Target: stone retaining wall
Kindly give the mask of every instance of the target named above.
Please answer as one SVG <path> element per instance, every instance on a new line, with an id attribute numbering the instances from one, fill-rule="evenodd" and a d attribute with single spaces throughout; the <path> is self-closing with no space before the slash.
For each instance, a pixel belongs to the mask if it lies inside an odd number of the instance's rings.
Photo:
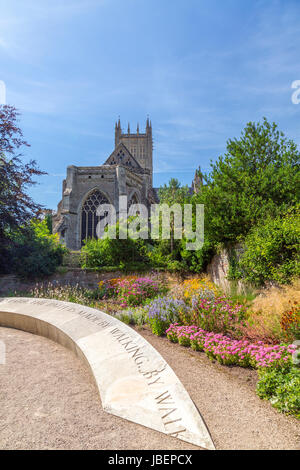
<path id="1" fill-rule="evenodd" d="M 0 297 L 18 292 L 27 292 L 34 288 L 38 284 L 46 284 L 50 283 L 60 285 L 74 285 L 79 284 L 82 288 L 94 289 L 98 287 L 98 284 L 101 280 L 117 278 L 125 275 L 125 273 L 121 271 L 101 272 L 90 271 L 79 268 L 66 268 L 66 272 L 62 273 L 56 273 L 41 281 L 27 281 L 20 279 L 14 275 L 8 275 L 0 276 Z M 161 275 L 170 281 L 176 282 L 180 282 L 181 280 L 180 276 L 172 273 L 162 272 Z M 148 274 L 146 273 L 139 273 L 140 277 Z"/>
<path id="2" fill-rule="evenodd" d="M 227 278 L 229 273 L 230 262 L 230 258 L 229 251 L 224 249 L 217 254 L 213 256 L 211 263 L 207 267 L 207 272 L 214 283 L 222 288 L 224 292 L 229 293 L 231 290 L 234 284 L 237 292 L 241 293 L 245 291 L 246 287 L 244 283 L 240 281 L 231 281 Z M 242 251 L 240 244 L 235 247 L 235 253 L 237 257 L 239 256 Z"/>
<path id="3" fill-rule="evenodd" d="M 0 276 L 0 295 L 2 295 L 16 292 L 27 292 L 33 288 L 38 283 L 44 283 L 45 284 L 52 283 L 60 285 L 73 285 L 80 284 L 81 287 L 93 289 L 96 288 L 99 282 L 104 279 L 112 279 L 125 274 L 120 271 L 108 272 L 96 272 L 83 270 L 79 268 L 72 268 L 74 269 L 69 269 L 64 273 L 56 273 L 42 281 L 27 281 L 20 279 L 16 276 L 12 275 L 8 275 Z"/>
<path id="4" fill-rule="evenodd" d="M 124 272 L 119 271 L 105 272 L 96 272 L 73 267 L 66 267 L 66 272 L 54 274 L 41 282 L 44 283 L 52 283 L 60 285 L 74 285 L 78 284 L 84 288 L 95 289 L 100 281 L 104 279 L 110 279 L 123 276 Z M 222 250 L 220 253 L 215 255 L 207 268 L 207 272 L 214 283 L 221 287 L 226 292 L 230 292 L 233 283 L 227 279 L 229 268 L 229 254 L 227 250 Z M 19 292 L 26 292 L 30 290 L 36 285 L 38 281 L 24 281 L 13 275 L 0 276 L 0 295 L 2 296 L 10 293 Z M 167 273 L 162 273 L 169 279 L 180 282 L 182 280 L 179 275 Z M 237 289 L 240 293 L 244 290 L 244 286 L 242 282 L 237 282 Z M 144 274 L 140 273 L 141 277 Z"/>

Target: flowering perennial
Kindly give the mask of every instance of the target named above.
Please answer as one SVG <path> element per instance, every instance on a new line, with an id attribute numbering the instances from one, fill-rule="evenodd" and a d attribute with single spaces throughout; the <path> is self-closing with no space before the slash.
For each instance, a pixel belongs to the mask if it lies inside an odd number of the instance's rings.
<path id="1" fill-rule="evenodd" d="M 189 308 L 183 300 L 171 298 L 171 297 L 166 296 L 164 297 L 159 297 L 153 300 L 147 305 L 145 307 L 145 311 L 148 317 L 149 322 L 153 332 L 158 335 L 162 335 L 165 331 L 168 326 L 172 323 L 179 320 L 180 316 L 189 309 Z"/>
<path id="2" fill-rule="evenodd" d="M 159 294 L 161 290 L 161 285 L 156 281 L 148 277 L 140 277 L 133 276 L 125 278 L 118 278 L 107 281 L 102 281 L 99 285 L 99 289 L 106 289 L 107 293 L 107 296 L 115 296 L 119 298 L 121 308 L 125 308 L 129 306 L 135 306 L 143 304 L 145 300 L 153 297 Z"/>
<path id="3" fill-rule="evenodd" d="M 191 301 L 192 309 L 188 310 L 181 318 L 182 323 L 191 325 L 192 324 L 209 331 L 228 333 L 233 333 L 238 327 L 244 318 L 246 311 L 245 307 L 239 304 L 234 304 L 224 297 L 216 297 L 212 299 L 203 297 L 194 296 Z"/>
<path id="4" fill-rule="evenodd" d="M 204 278 L 196 278 L 185 280 L 183 283 L 184 297 L 188 299 L 203 292 L 203 291 L 210 292 L 212 296 L 213 295 L 216 295 L 218 292 L 216 285 L 207 278 L 203 277 Z"/>
<path id="5" fill-rule="evenodd" d="M 292 344 L 288 345 L 281 344 L 272 346 L 266 345 L 262 342 L 252 343 L 246 340 L 234 340 L 226 336 L 219 333 L 208 332 L 194 325 L 190 326 L 180 326 L 177 322 L 170 325 L 166 332 L 168 339 L 173 342 L 178 342 L 185 346 L 190 346 L 195 350 L 204 351 L 210 359 L 215 359 L 223 365 L 238 365 L 244 367 L 266 368 L 271 367 L 281 367 L 290 362 L 292 353 L 296 350 L 296 346 Z"/>
<path id="6" fill-rule="evenodd" d="M 281 327 L 287 339 L 288 338 L 294 339 L 292 338 L 300 339 L 300 305 L 295 303 L 295 305 L 288 311 L 283 313 L 283 314 L 280 321 Z"/>

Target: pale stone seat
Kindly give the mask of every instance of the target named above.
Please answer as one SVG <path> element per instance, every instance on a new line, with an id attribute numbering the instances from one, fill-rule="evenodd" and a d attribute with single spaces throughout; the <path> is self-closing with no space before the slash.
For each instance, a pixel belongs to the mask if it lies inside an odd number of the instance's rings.
<path id="1" fill-rule="evenodd" d="M 191 443 L 209 449 L 215 449 L 208 431 L 197 409 L 182 384 L 173 371 L 156 350 L 137 332 L 117 319 L 98 310 L 71 303 L 47 299 L 17 298 L 2 298 L 0 302 L 0 326 L 16 328 L 46 337 L 70 349 L 87 363 L 93 375 L 101 397 L 103 409 L 110 413 Z"/>

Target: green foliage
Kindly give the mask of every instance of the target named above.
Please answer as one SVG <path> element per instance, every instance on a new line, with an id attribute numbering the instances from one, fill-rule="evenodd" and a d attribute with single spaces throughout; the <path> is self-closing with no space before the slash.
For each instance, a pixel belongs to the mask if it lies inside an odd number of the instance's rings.
<path id="1" fill-rule="evenodd" d="M 226 243 L 235 243 L 238 237 L 247 235 L 251 228 L 261 220 L 270 215 L 277 216 L 295 204 L 299 199 L 299 183 L 300 155 L 295 143 L 285 138 L 283 133 L 279 132 L 275 123 L 270 124 L 265 118 L 262 124 L 249 122 L 243 132 L 240 138 L 227 141 L 227 153 L 213 164 L 211 173 L 204 177 L 207 184 L 203 186 L 200 192 L 194 196 L 194 201 L 205 205 L 205 239 L 214 244 L 219 242 Z"/>
<path id="2" fill-rule="evenodd" d="M 161 336 L 165 334 L 166 329 L 169 325 L 168 322 L 163 321 L 159 318 L 152 318 L 148 320 L 152 333 L 158 336 Z"/>
<path id="3" fill-rule="evenodd" d="M 53 227 L 52 216 L 51 214 L 47 214 L 45 218 L 48 229 L 50 234 L 54 233 L 53 232 Z"/>
<path id="4" fill-rule="evenodd" d="M 181 186 L 180 182 L 175 178 L 171 178 L 167 186 L 165 183 L 159 190 L 159 199 L 160 203 L 166 203 L 170 205 L 177 204 L 175 203 L 182 204 L 187 203 L 190 199 L 189 190 L 188 186 Z"/>
<path id="5" fill-rule="evenodd" d="M 127 324 L 138 325 L 136 326 L 142 327 L 147 321 L 147 316 L 145 310 L 141 307 L 134 307 L 136 308 L 131 308 L 119 311 L 116 315 L 117 318 Z"/>
<path id="6" fill-rule="evenodd" d="M 145 277 L 130 276 L 123 278 L 119 278 L 109 281 L 103 281 L 98 285 L 101 287 L 105 284 L 110 284 L 110 290 L 113 291 L 113 295 L 117 297 L 120 301 L 120 305 L 124 307 L 131 306 L 137 306 L 142 305 L 150 299 L 165 291 L 165 287 L 159 282 L 149 276 Z"/>
<path id="7" fill-rule="evenodd" d="M 247 285 L 243 287 L 243 291 L 241 292 L 239 291 L 238 286 L 236 282 L 232 282 L 230 286 L 230 293 L 229 295 L 230 299 L 233 303 L 237 303 L 245 305 L 248 307 L 251 307 L 252 303 L 257 296 L 259 291 L 250 285 Z"/>
<path id="8" fill-rule="evenodd" d="M 141 239 L 133 239 L 129 237 L 122 239 L 120 236 L 120 231 L 119 224 L 116 225 L 116 238 L 113 239 L 106 236 L 101 239 L 91 239 L 85 240 L 84 245 L 81 250 L 82 268 L 96 268 L 106 266 L 118 266 L 122 269 L 134 269 L 137 264 L 141 267 L 140 264 L 147 262 L 145 242 Z"/>
<path id="9" fill-rule="evenodd" d="M 173 179 L 159 191 L 160 201 L 171 205 L 175 203 L 183 204 L 190 201 L 194 204 L 205 204 L 204 246 L 198 251 L 187 251 L 185 238 L 179 240 L 160 241 L 151 255 L 152 262 L 167 266 L 172 261 L 177 261 L 186 265 L 191 272 L 203 272 L 219 245 L 229 247 L 244 239 L 253 228 L 269 217 L 279 217 L 298 203 L 299 199 L 300 154 L 295 143 L 284 136 L 275 123 L 271 124 L 264 118 L 262 123 L 248 122 L 239 139 L 229 139 L 227 143 L 227 152 L 211 165 L 211 172 L 206 175 L 199 174 L 198 192 L 191 198 L 187 190 L 180 187 L 178 181 Z M 281 264 L 280 274 L 275 266 L 271 278 L 280 282 L 297 272 L 296 262 L 284 251 L 281 256 L 288 261 Z M 237 259 L 233 257 L 230 264 L 230 279 L 240 279 L 243 273 Z M 255 284 L 269 278 L 269 272 L 258 274 Z M 254 275 L 249 272 L 249 281 L 253 282 Z M 267 271 L 272 271 L 272 266 L 266 266 Z M 294 237 L 295 229 L 293 229 L 290 238 Z M 285 241 L 290 247 L 290 240 Z M 285 238 L 290 236 L 285 232 Z M 202 178 L 206 184 L 202 185 Z"/>
<path id="10" fill-rule="evenodd" d="M 163 267 L 172 272 L 184 272 L 188 271 L 197 272 L 202 272 L 206 267 L 214 252 L 213 247 L 209 241 L 206 241 L 202 249 L 197 251 L 186 250 L 186 246 L 187 240 L 182 232 L 182 239 L 174 239 L 174 218 L 171 212 L 170 222 L 171 222 L 170 240 L 163 240 L 155 241 L 152 249 L 148 253 L 149 259 L 154 266 Z M 179 204 L 182 208 L 182 213 L 184 213 L 182 205 L 193 202 L 189 190 L 187 186 L 182 187 L 176 179 L 172 178 L 167 185 L 165 185 L 159 189 L 160 204 L 166 204 L 170 207 L 174 204 Z M 193 225 L 195 222 L 195 214 L 193 214 Z"/>
<path id="11" fill-rule="evenodd" d="M 104 266 L 108 261 L 103 244 L 103 239 L 89 239 L 84 241 L 84 244 L 81 250 L 81 268 L 92 268 Z"/>
<path id="12" fill-rule="evenodd" d="M 261 370 L 259 373 L 259 381 L 257 385 L 257 393 L 260 398 L 270 401 L 274 407 L 283 412 L 294 415 L 300 420 L 300 369 L 295 367 L 287 367 L 285 368 L 274 368 Z"/>
<path id="13" fill-rule="evenodd" d="M 179 320 L 179 316 L 181 311 L 187 307 L 183 300 L 179 300 L 168 296 L 162 296 L 158 297 L 147 304 L 144 308 L 148 318 L 148 322 L 150 326 L 153 333 L 159 336 L 163 335 L 170 324 L 175 322 Z"/>
<path id="14" fill-rule="evenodd" d="M 171 253 L 170 244 L 170 240 L 160 240 L 155 242 L 153 246 L 148 247 L 148 258 L 153 266 L 167 268 L 168 263 L 180 259 L 180 240 L 173 240 L 173 250 Z"/>
<path id="15" fill-rule="evenodd" d="M 3 274 L 8 273 L 12 271 L 11 258 L 12 243 L 10 239 L 8 233 L 7 235 L 5 234 L 0 240 L 0 274 Z"/>
<path id="16" fill-rule="evenodd" d="M 29 225 L 16 232 L 12 235 L 13 246 L 11 249 L 11 259 L 12 271 L 24 278 L 38 278 L 47 276 L 53 274 L 61 263 L 65 252 L 65 247 L 59 243 L 58 234 L 54 235 L 50 234 L 46 221 L 32 220 Z"/>
<path id="17" fill-rule="evenodd" d="M 215 249 L 212 243 L 207 239 L 205 239 L 204 243 L 201 249 L 193 251 L 191 250 L 186 250 L 186 241 L 184 238 L 182 241 L 180 253 L 182 258 L 190 271 L 197 273 L 203 272 L 206 268 L 212 257 L 215 253 Z"/>
<path id="18" fill-rule="evenodd" d="M 243 279 L 251 283 L 258 285 L 262 284 L 266 281 L 274 281 L 281 284 L 287 283 L 295 276 L 300 276 L 300 253 L 299 249 L 300 231 L 300 211 L 291 211 L 285 215 L 267 219 L 251 229 L 245 240 L 245 250 L 238 263 L 240 275 Z"/>
<path id="19" fill-rule="evenodd" d="M 159 198 L 160 204 L 166 204 L 170 208 L 174 205 L 178 205 L 182 208 L 185 203 L 189 203 L 191 199 L 188 186 L 182 186 L 177 179 L 171 178 L 167 186 L 166 184 L 159 189 Z M 171 212 L 170 217 L 170 240 L 161 240 L 157 243 L 160 248 L 161 245 L 164 252 L 167 247 L 167 253 L 169 256 L 166 262 L 167 263 L 173 260 L 181 261 L 179 250 L 180 250 L 180 240 L 175 239 L 175 219 L 174 214 L 175 213 Z M 161 215 L 160 220 L 162 221 L 164 215 Z M 162 210 L 163 213 L 163 207 Z"/>
<path id="20" fill-rule="evenodd" d="M 21 150 L 23 146 L 30 146 L 23 138 L 22 130 L 18 126 L 20 113 L 12 106 L 0 104 L 0 273 L 12 272 L 11 254 L 13 250 L 12 234 L 16 231 L 21 231 L 20 226 L 26 226 L 34 215 L 35 217 L 40 211 L 42 207 L 34 202 L 27 192 L 28 188 L 35 184 L 34 177 L 44 174 L 37 167 L 35 161 L 30 161 L 24 164 L 22 161 L 22 155 Z"/>
<path id="21" fill-rule="evenodd" d="M 185 262 L 176 260 L 172 260 L 167 263 L 167 269 L 169 272 L 176 273 L 183 273 L 188 271 L 188 267 Z"/>
<path id="22" fill-rule="evenodd" d="M 119 312 L 117 316 L 119 320 L 128 325 L 131 324 L 133 324 L 132 319 L 132 317 L 128 314 L 125 312 Z"/>

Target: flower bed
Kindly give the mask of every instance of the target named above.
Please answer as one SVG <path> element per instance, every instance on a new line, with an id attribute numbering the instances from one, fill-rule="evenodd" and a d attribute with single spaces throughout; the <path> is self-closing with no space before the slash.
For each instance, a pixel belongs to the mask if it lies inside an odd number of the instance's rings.
<path id="1" fill-rule="evenodd" d="M 177 342 L 185 346 L 190 346 L 195 350 L 204 351 L 210 359 L 214 359 L 224 365 L 238 365 L 244 367 L 264 368 L 275 367 L 282 367 L 291 362 L 291 355 L 296 349 L 296 345 L 283 345 L 285 344 L 271 346 L 263 344 L 262 342 L 254 343 L 244 340 L 235 340 L 221 334 L 206 331 L 194 325 L 190 326 L 180 326 L 177 322 L 170 325 L 166 332 L 168 339 L 173 342 Z"/>
<path id="2" fill-rule="evenodd" d="M 166 333 L 169 340 L 197 351 L 204 351 L 210 359 L 218 361 L 221 365 L 258 368 L 259 378 L 257 393 L 261 398 L 270 400 L 273 406 L 280 410 L 300 418 L 300 371 L 292 362 L 291 357 L 297 346 L 289 344 L 273 344 L 282 341 L 290 342 L 299 338 L 299 303 L 295 302 L 281 314 L 278 324 L 281 333 L 273 336 L 269 333 L 275 329 L 261 329 L 255 330 L 262 315 L 249 316 L 244 305 L 239 304 L 221 295 L 219 290 L 205 279 L 192 279 L 177 286 L 166 295 L 167 289 L 162 281 L 151 275 L 146 277 L 126 276 L 100 282 L 97 290 L 84 289 L 79 286 L 38 286 L 28 295 L 36 297 L 53 298 L 86 305 L 106 311 L 128 324 L 142 325 L 149 324 L 153 333 L 160 336 Z"/>
<path id="3" fill-rule="evenodd" d="M 269 400 L 273 406 L 282 412 L 293 415 L 300 420 L 300 368 L 291 366 L 290 367 L 278 368 L 271 368 L 261 369 L 259 372 L 259 381 L 256 388 L 256 392 L 261 399 Z"/>
<path id="4" fill-rule="evenodd" d="M 147 300 L 156 296 L 164 290 L 163 286 L 157 281 L 149 277 L 143 277 L 129 276 L 131 277 L 118 278 L 107 281 L 102 281 L 99 285 L 99 289 L 103 291 L 105 296 L 109 297 L 113 296 L 118 298 L 121 307 L 125 308 L 129 306 L 138 306 L 144 304 Z"/>
<path id="5" fill-rule="evenodd" d="M 224 297 L 220 297 L 208 298 L 204 296 L 193 297 L 191 302 L 192 308 L 187 313 L 186 317 L 182 318 L 182 322 L 189 325 L 193 324 L 205 330 L 210 331 L 226 333 L 234 333 L 238 334 L 239 327 L 245 317 L 246 311 L 245 307 L 239 304 L 235 304 L 226 298 Z"/>
<path id="6" fill-rule="evenodd" d="M 299 304 L 295 303 L 295 305 L 291 307 L 288 311 L 284 312 L 281 318 L 281 327 L 283 331 L 286 338 L 287 340 L 296 338 L 294 339 L 300 340 L 300 306 Z"/>
<path id="7" fill-rule="evenodd" d="M 183 294 L 185 298 L 191 298 L 196 295 L 204 291 L 213 293 L 214 295 L 218 295 L 218 290 L 217 286 L 206 277 L 201 277 L 203 278 L 195 278 L 189 279 L 184 281 L 182 286 L 183 288 Z"/>
<path id="8" fill-rule="evenodd" d="M 187 311 L 188 307 L 184 301 L 179 299 L 174 299 L 170 297 L 164 296 L 166 297 L 159 297 L 153 300 L 147 305 L 145 307 L 145 311 L 147 316 L 147 320 L 151 328 L 153 333 L 159 336 L 163 335 L 166 329 L 169 325 L 175 321 L 178 321 L 183 312 Z"/>

